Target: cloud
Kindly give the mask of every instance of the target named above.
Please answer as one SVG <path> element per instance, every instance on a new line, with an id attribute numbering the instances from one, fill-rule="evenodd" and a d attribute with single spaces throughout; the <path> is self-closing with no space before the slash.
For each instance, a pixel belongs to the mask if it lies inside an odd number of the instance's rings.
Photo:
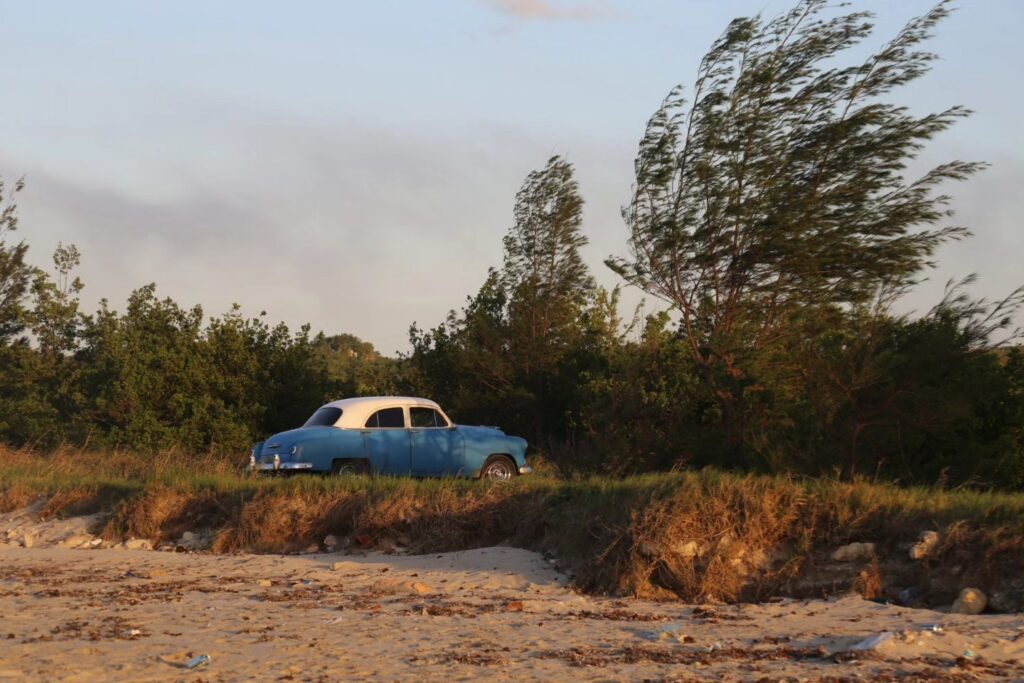
<path id="1" fill-rule="evenodd" d="M 604 4 L 594 3 L 579 3 L 568 5 L 554 3 L 549 0 L 483 0 L 490 6 L 496 10 L 510 16 L 524 20 L 555 21 L 575 21 L 580 22 L 591 21 L 608 17 L 611 13 Z"/>
<path id="2" fill-rule="evenodd" d="M 250 316 L 265 310 L 272 321 L 282 320 L 294 327 L 307 322 L 330 333 L 349 332 L 374 343 L 385 354 L 406 348 L 409 323 L 434 326 L 482 284 L 488 266 L 500 264 L 501 240 L 511 220 L 514 194 L 525 175 L 551 155 L 550 139 L 518 128 L 478 126 L 470 130 L 401 132 L 357 119 L 320 127 L 289 120 L 270 122 L 248 112 L 222 117 L 202 109 L 193 119 L 180 112 L 189 125 L 173 134 L 178 156 L 168 160 L 158 150 L 138 165 L 130 183 L 114 176 L 128 169 L 115 160 L 105 178 L 70 160 L 59 164 L 0 156 L 0 167 L 26 174 L 29 184 L 19 200 L 24 238 L 31 244 L 30 259 L 44 267 L 56 242 L 75 243 L 82 251 L 83 306 L 90 312 L 102 296 L 120 311 L 130 290 L 155 280 L 159 296 L 169 296 L 185 307 L 200 302 L 207 313 L 216 316 L 237 301 Z M 609 248 L 603 244 L 595 247 L 595 265 Z M 205 140 L 216 140 L 216 155 L 207 151 Z M 603 196 L 622 194 L 600 186 Z M 616 205 L 605 212 L 617 219 Z M 604 168 L 597 160 L 587 167 Z"/>

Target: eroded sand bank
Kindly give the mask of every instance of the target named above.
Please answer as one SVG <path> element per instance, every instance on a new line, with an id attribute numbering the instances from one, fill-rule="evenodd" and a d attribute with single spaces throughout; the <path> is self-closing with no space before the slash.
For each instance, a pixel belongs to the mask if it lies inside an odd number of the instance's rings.
<path id="1" fill-rule="evenodd" d="M 761 605 L 701 607 L 577 595 L 549 562 L 535 553 L 503 547 L 427 556 L 367 555 L 236 556 L 105 549 L 29 548 L 0 546 L 0 679 L 84 681 L 111 680 L 474 680 L 785 680 L 1024 680 L 1024 618 L 1020 615 L 965 616 L 879 605 L 852 596 L 832 601 L 785 601 Z M 884 632 L 894 634 L 875 650 L 851 654 L 854 644 Z M 212 662 L 190 672 L 183 664 L 195 655 L 208 654 Z"/>

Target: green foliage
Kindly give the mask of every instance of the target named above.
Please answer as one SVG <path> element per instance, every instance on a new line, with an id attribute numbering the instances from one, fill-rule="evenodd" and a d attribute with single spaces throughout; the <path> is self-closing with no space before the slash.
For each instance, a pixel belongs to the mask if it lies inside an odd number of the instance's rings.
<path id="1" fill-rule="evenodd" d="M 11 192 L 5 192 L 6 186 L 0 176 L 0 346 L 5 346 L 15 340 L 25 326 L 24 298 L 28 292 L 35 270 L 24 260 L 29 246 L 23 241 L 9 243 L 18 226 L 17 207 L 13 197 L 24 188 L 24 180 L 17 180 Z"/>
<path id="2" fill-rule="evenodd" d="M 81 286 L 59 267 L 57 284 L 40 275 L 35 285 L 36 305 L 30 317 L 39 350 L 24 345 L 1 349 L 5 361 L 0 380 L 2 386 L 0 436 L 7 442 L 52 445 L 67 442 L 153 450 L 177 447 L 187 452 L 215 451 L 244 452 L 257 438 L 301 424 L 314 407 L 333 397 L 334 386 L 318 348 L 322 338 L 311 337 L 308 326 L 293 334 L 284 324 L 271 327 L 260 319 L 245 319 L 236 309 L 204 325 L 202 308 L 184 309 L 170 299 L 158 299 L 152 284 L 133 292 L 123 315 L 111 309 L 105 300 L 94 315 L 78 315 L 77 300 L 69 295 Z"/>
<path id="3" fill-rule="evenodd" d="M 965 179 L 984 165 L 960 160 L 940 165 L 914 181 L 905 179 L 906 167 L 927 141 L 970 112 L 960 107 L 918 117 L 886 99 L 893 91 L 926 73 L 936 55 L 919 49 L 937 23 L 951 12 L 947 1 L 910 23 L 891 41 L 859 64 L 841 65 L 841 56 L 872 34 L 871 14 L 856 12 L 829 18 L 826 0 L 803 0 L 791 11 L 766 22 L 759 17 L 735 19 L 702 60 L 689 104 L 681 87 L 673 90 L 650 120 L 635 163 L 636 179 L 633 198 L 623 212 L 630 231 L 630 260 L 612 259 L 608 264 L 630 282 L 671 304 L 677 311 L 700 374 L 721 405 L 728 437 L 737 448 L 755 416 L 744 400 L 746 389 L 762 380 L 753 374 L 764 354 L 773 355 L 803 335 L 807 320 L 869 301 L 881 285 L 911 282 L 941 243 L 968 234 L 962 227 L 945 225 L 949 197 L 935 191 L 945 182 Z"/>
<path id="4" fill-rule="evenodd" d="M 835 326 L 800 341 L 773 363 L 794 365 L 799 371 L 761 384 L 747 402 L 757 406 L 759 419 L 750 429 L 747 440 L 760 457 L 762 467 L 773 471 L 796 470 L 812 474 L 836 472 L 851 477 L 858 475 L 877 476 L 907 482 L 931 483 L 944 481 L 1021 486 L 1024 482 L 1021 454 L 1024 450 L 1024 405 L 1020 392 L 1019 347 L 1003 351 L 981 343 L 973 320 L 943 302 L 927 315 L 914 320 L 891 315 L 885 306 L 845 318 L 843 327 Z"/>
<path id="5" fill-rule="evenodd" d="M 336 395 L 345 396 L 399 395 L 408 393 L 409 379 L 406 375 L 406 366 L 397 359 L 385 357 L 378 353 L 372 344 L 361 340 L 355 336 L 347 333 L 325 337 L 319 340 L 316 346 L 316 352 L 325 362 L 328 375 L 334 386 Z"/>

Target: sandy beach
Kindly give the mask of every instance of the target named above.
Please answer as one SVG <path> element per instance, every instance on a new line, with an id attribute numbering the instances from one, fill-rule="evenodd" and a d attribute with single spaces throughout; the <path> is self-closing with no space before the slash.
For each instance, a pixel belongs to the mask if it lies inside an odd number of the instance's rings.
<path id="1" fill-rule="evenodd" d="M 782 601 L 758 605 L 697 606 L 578 595 L 547 558 L 505 546 L 436 555 L 222 555 L 135 550 L 22 547 L 10 543 L 0 546 L 0 680 L 55 680 L 64 681 L 411 680 L 766 681 L 789 680 L 1024 680 L 1024 615 L 966 616 L 880 605 L 852 596 L 829 601 Z M 856 644 L 884 633 L 875 649 L 855 650 Z M 204 653 L 211 661 L 191 670 L 185 665 Z"/>

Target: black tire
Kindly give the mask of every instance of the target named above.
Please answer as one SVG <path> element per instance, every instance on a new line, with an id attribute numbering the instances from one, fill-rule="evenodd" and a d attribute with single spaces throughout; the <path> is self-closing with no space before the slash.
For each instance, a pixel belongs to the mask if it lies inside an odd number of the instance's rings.
<path id="1" fill-rule="evenodd" d="M 480 472 L 480 479 L 488 481 L 511 481 L 517 474 L 515 463 L 508 456 L 500 455 L 494 455 L 489 458 Z"/>
<path id="2" fill-rule="evenodd" d="M 368 464 L 364 460 L 352 459 L 333 460 L 331 474 L 334 476 L 356 476 L 368 474 L 369 470 Z"/>

